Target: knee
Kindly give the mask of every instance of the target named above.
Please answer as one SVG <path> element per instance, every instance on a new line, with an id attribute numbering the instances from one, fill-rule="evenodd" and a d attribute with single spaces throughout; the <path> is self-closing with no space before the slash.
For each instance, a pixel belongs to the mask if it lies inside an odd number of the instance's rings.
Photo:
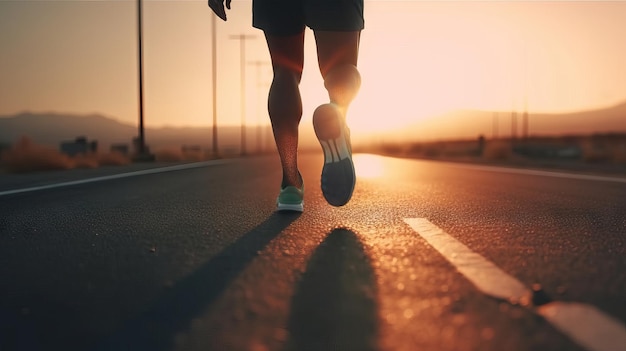
<path id="1" fill-rule="evenodd" d="M 359 90 L 361 83 L 361 76 L 356 66 L 349 64 L 342 64 L 330 70 L 324 78 L 324 85 L 329 94 L 331 101 L 332 101 L 345 106 L 353 100 Z"/>
<path id="2" fill-rule="evenodd" d="M 284 66 L 278 66 L 274 68 L 274 76 L 273 78 L 275 83 L 293 85 L 298 85 L 301 81 L 302 75 L 302 71 L 294 70 Z"/>

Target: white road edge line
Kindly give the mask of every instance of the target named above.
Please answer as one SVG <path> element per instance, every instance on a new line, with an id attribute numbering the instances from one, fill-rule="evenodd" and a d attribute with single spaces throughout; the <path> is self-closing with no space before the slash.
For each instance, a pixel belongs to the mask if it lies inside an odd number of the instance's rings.
<path id="1" fill-rule="evenodd" d="M 502 173 L 506 173 L 541 176 L 559 178 L 581 180 L 600 181 L 607 182 L 626 183 L 626 178 L 607 176 L 580 174 L 553 171 L 549 171 L 526 169 L 522 169 L 503 167 L 460 164 L 456 164 L 449 163 L 451 166 L 461 168 L 477 170 L 481 170 Z"/>
<path id="2" fill-rule="evenodd" d="M 154 174 L 182 170 L 197 168 L 226 163 L 229 161 L 225 160 L 209 160 L 211 161 L 196 162 L 172 166 L 148 169 L 117 174 L 72 181 L 58 183 L 32 187 L 4 191 L 0 191 L 0 196 L 10 195 L 37 191 L 64 187 L 97 182 L 131 177 L 150 174 Z"/>
<path id="3" fill-rule="evenodd" d="M 476 253 L 432 223 L 425 218 L 403 218 L 406 223 L 449 261 L 462 274 L 482 292 L 488 295 L 513 302 L 521 302 L 522 306 L 528 307 L 534 312 L 543 317 L 555 327 L 574 341 L 588 350 L 593 351 L 623 351 L 626 344 L 626 326 L 620 321 L 589 305 L 578 303 L 552 302 L 535 308 L 528 303 L 532 293 L 520 281 L 504 272 L 493 263 Z"/>

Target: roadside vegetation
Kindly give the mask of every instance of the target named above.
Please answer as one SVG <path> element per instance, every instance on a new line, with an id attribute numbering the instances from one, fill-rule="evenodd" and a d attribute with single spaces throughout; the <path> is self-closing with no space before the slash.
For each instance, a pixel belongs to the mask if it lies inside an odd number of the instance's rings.
<path id="1" fill-rule="evenodd" d="M 613 166 L 626 168 L 626 134 L 601 134 L 582 136 L 532 137 L 525 139 L 492 139 L 478 138 L 474 140 L 441 141 L 429 142 L 401 143 L 387 143 L 358 148 L 358 151 L 377 153 L 385 155 L 402 157 L 490 163 L 504 163 L 524 165 L 557 163 L 578 164 L 588 166 Z"/>
<path id="2" fill-rule="evenodd" d="M 0 150 L 0 172 L 17 173 L 23 173 L 54 170 L 87 169 L 96 168 L 104 166 L 122 166 L 132 163 L 131 157 L 120 152 L 94 152 L 80 153 L 75 156 L 69 156 L 52 147 L 38 144 L 28 137 L 24 136 L 12 145 L 4 145 Z M 156 162 L 194 162 L 208 160 L 214 157 L 198 147 L 166 147 L 155 150 L 154 154 Z"/>
<path id="3" fill-rule="evenodd" d="M 355 152 L 365 152 L 398 157 L 418 158 L 467 162 L 505 164 L 521 166 L 580 165 L 587 167 L 611 167 L 626 175 L 626 134 L 622 133 L 580 136 L 532 137 L 525 139 L 488 139 L 481 137 L 474 140 L 462 140 L 404 143 L 385 143 L 373 145 L 362 145 L 355 147 Z M 120 152 L 87 152 L 71 157 L 52 147 L 37 144 L 31 138 L 24 136 L 12 145 L 0 145 L 0 172 L 17 173 L 84 168 L 96 168 L 104 166 L 119 166 L 132 163 L 131 157 Z M 185 147 L 164 147 L 156 150 L 154 154 L 156 162 L 194 162 L 208 160 L 214 158 L 209 152 L 198 147 Z"/>
<path id="4" fill-rule="evenodd" d="M 113 152 L 105 153 L 92 153 L 80 154 L 74 157 L 66 155 L 51 147 L 37 144 L 28 137 L 24 136 L 11 146 L 2 151 L 0 155 L 0 168 L 9 173 L 22 173 L 53 170 L 63 170 L 79 168 L 97 168 L 101 166 L 112 166 L 125 165 L 131 162 L 130 158 L 120 153 Z"/>
<path id="5" fill-rule="evenodd" d="M 182 148 L 171 147 L 167 148 L 162 148 L 155 151 L 155 157 L 157 162 L 193 162 L 204 161 L 212 158 L 209 154 L 199 149 L 190 149 Z"/>

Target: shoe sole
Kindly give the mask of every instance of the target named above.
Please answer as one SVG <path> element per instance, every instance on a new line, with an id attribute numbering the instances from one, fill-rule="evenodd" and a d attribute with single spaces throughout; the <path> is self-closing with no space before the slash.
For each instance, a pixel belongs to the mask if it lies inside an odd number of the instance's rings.
<path id="1" fill-rule="evenodd" d="M 278 203 L 277 206 L 277 211 L 284 212 L 303 212 L 303 203 L 299 204 L 284 204 Z"/>
<path id="2" fill-rule="evenodd" d="M 324 164 L 321 177 L 321 185 L 323 194 L 328 203 L 334 206 L 344 206 L 350 199 L 354 189 L 356 177 L 353 163 L 351 157 L 351 152 L 345 134 L 344 129 L 340 122 L 341 116 L 337 108 L 331 104 L 325 104 L 317 108 L 313 115 L 313 124 L 316 135 L 324 152 Z"/>

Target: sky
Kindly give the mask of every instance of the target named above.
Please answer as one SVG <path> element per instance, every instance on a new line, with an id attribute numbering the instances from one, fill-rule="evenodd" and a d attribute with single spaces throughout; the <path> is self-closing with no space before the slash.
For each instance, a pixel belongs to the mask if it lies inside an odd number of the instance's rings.
<path id="1" fill-rule="evenodd" d="M 365 1 L 365 29 L 362 34 L 359 63 L 363 85 L 350 110 L 349 121 L 354 132 L 400 128 L 456 109 L 511 110 L 537 112 L 566 112 L 606 107 L 626 101 L 626 20 L 626 1 L 400 1 Z M 138 94 L 136 1 L 130 0 L 0 0 L 0 116 L 24 112 L 99 113 L 134 125 L 138 118 Z M 174 126 L 208 126 L 212 124 L 211 59 L 211 12 L 205 0 L 144 0 L 144 40 L 145 124 L 149 127 Z M 242 34 L 255 36 L 246 42 L 245 120 L 248 125 L 269 123 L 265 106 L 271 74 L 263 33 L 251 27 L 251 1 L 234 0 L 226 22 L 217 22 L 218 124 L 237 125 L 241 122 L 240 99 L 240 44 L 230 36 Z M 317 66 L 313 34 L 307 29 L 305 68 L 301 86 L 304 102 L 304 123 L 310 122 L 311 111 L 328 100 Z"/>

